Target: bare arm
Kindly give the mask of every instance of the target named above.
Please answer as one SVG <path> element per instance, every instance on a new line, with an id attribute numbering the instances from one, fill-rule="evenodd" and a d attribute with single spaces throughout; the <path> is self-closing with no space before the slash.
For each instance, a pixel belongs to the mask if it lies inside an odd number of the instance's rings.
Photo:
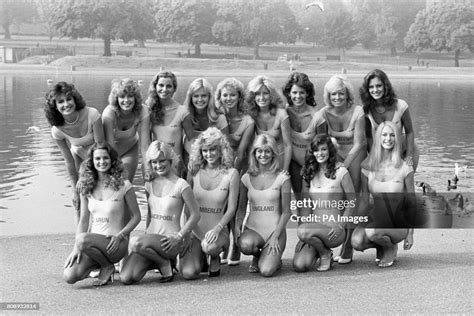
<path id="1" fill-rule="evenodd" d="M 343 176 L 342 180 L 341 185 L 343 189 L 345 197 L 344 196 L 345 201 L 348 201 L 348 206 L 345 208 L 344 215 L 349 216 L 353 216 L 354 214 L 354 209 L 356 205 L 356 196 L 354 187 L 349 173 L 347 173 Z"/>
<path id="2" fill-rule="evenodd" d="M 79 194 L 76 189 L 76 185 L 78 180 L 78 169 L 77 171 L 74 159 L 66 142 L 66 140 L 55 140 L 65 160 L 66 168 L 71 182 L 71 186 L 73 194 L 73 203 L 76 210 L 79 210 L 80 200 Z"/>
<path id="3" fill-rule="evenodd" d="M 406 135 L 406 141 L 407 151 L 406 155 L 407 161 L 409 165 L 413 165 L 414 143 L 414 131 L 411 118 L 409 111 L 407 108 L 402 117 L 402 123 L 404 127 Z"/>
<path id="4" fill-rule="evenodd" d="M 366 215 L 367 211 L 369 207 L 369 194 L 370 194 L 368 190 L 368 179 L 366 175 L 362 173 L 361 174 L 361 189 L 359 199 L 359 203 L 357 213 L 359 216 L 362 215 Z"/>
<path id="5" fill-rule="evenodd" d="M 246 186 L 241 182 L 240 181 L 239 197 L 238 206 L 235 217 L 235 222 L 234 235 L 237 240 L 240 235 L 240 231 L 241 233 L 242 229 L 243 222 L 245 218 L 248 201 L 248 190 Z"/>
<path id="6" fill-rule="evenodd" d="M 238 149 L 236 154 L 236 158 L 234 167 L 240 172 L 242 168 L 242 162 L 244 158 L 245 151 L 249 148 L 251 142 L 255 131 L 255 123 L 251 123 L 247 128 L 241 138 Z"/>
<path id="7" fill-rule="evenodd" d="M 199 207 L 195 199 L 192 189 L 189 187 L 184 190 L 182 194 L 183 199 L 186 206 L 185 209 L 187 220 L 183 226 L 180 231 L 181 235 L 184 236 L 192 231 L 198 222 L 200 218 Z"/>
<path id="8" fill-rule="evenodd" d="M 120 231 L 119 235 L 128 236 L 136 227 L 140 222 L 141 220 L 141 215 L 136 196 L 135 192 L 133 188 L 132 188 L 127 191 L 127 192 L 125 196 L 125 200 L 127 207 L 131 212 L 131 216 L 130 219 L 124 228 Z"/>
<path id="9" fill-rule="evenodd" d="M 145 115 L 147 116 L 143 117 L 139 125 L 138 130 L 140 142 L 140 148 L 142 160 L 142 164 L 143 168 L 142 167 L 143 177 L 148 171 L 149 167 L 146 163 L 146 153 L 151 142 L 151 130 L 150 115 Z M 147 109 L 143 108 L 142 111 L 146 110 Z"/>
<path id="10" fill-rule="evenodd" d="M 289 170 L 289 166 L 291 161 L 292 153 L 292 147 L 290 130 L 291 130 L 288 116 L 287 118 L 282 121 L 281 124 L 281 130 L 282 138 L 284 149 L 284 158 L 283 169 L 288 172 Z"/>
<path id="11" fill-rule="evenodd" d="M 92 127 L 93 131 L 94 139 L 96 143 L 103 142 L 105 141 L 104 130 L 102 122 L 103 121 L 99 118 L 93 123 Z"/>
<path id="12" fill-rule="evenodd" d="M 344 161 L 344 165 L 347 169 L 351 165 L 353 161 L 357 156 L 362 149 L 365 144 L 365 139 L 364 135 L 365 131 L 365 118 L 362 116 L 356 120 L 354 132 L 354 143 L 345 160 Z"/>

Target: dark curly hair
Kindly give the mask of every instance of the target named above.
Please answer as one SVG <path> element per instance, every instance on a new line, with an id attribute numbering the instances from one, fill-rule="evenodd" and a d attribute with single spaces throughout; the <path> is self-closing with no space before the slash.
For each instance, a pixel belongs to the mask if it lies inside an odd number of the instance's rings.
<path id="1" fill-rule="evenodd" d="M 118 97 L 128 96 L 132 96 L 136 99 L 132 109 L 133 113 L 138 114 L 142 111 L 142 98 L 140 88 L 137 82 L 129 78 L 124 78 L 126 79 L 112 81 L 111 90 L 108 98 L 109 104 L 113 106 L 116 110 L 120 108 L 118 101 Z"/>
<path id="2" fill-rule="evenodd" d="M 327 162 L 327 167 L 325 175 L 328 179 L 335 179 L 336 168 L 337 158 L 337 150 L 334 145 L 329 135 L 325 134 L 318 134 L 311 142 L 307 149 L 306 154 L 304 160 L 304 164 L 301 171 L 301 175 L 307 183 L 308 187 L 310 186 L 310 182 L 319 170 L 320 166 L 315 157 L 313 153 L 318 150 L 318 146 L 325 144 L 328 146 L 329 154 L 329 158 Z"/>
<path id="3" fill-rule="evenodd" d="M 376 77 L 380 79 L 384 86 L 384 93 L 381 99 L 381 103 L 386 107 L 390 107 L 394 104 L 396 100 L 396 96 L 395 92 L 392 87 L 391 83 L 387 76 L 385 72 L 379 69 L 374 69 L 367 74 L 363 79 L 363 83 L 359 90 L 360 97 L 363 104 L 363 111 L 367 114 L 377 105 L 377 101 L 373 99 L 369 92 L 369 84 L 372 79 Z"/>
<path id="4" fill-rule="evenodd" d="M 163 71 L 155 75 L 153 79 L 150 83 L 148 91 L 148 96 L 145 102 L 149 109 L 150 113 L 150 118 L 152 123 L 157 124 L 162 123 L 164 115 L 164 109 L 161 103 L 156 90 L 156 85 L 160 78 L 170 78 L 172 82 L 173 86 L 176 92 L 178 86 L 177 79 L 174 73 L 167 71 Z"/>
<path id="5" fill-rule="evenodd" d="M 74 100 L 76 107 L 76 111 L 79 111 L 85 107 L 86 103 L 80 93 L 78 92 L 73 84 L 65 82 L 59 82 L 55 84 L 45 96 L 44 110 L 45 116 L 49 123 L 53 126 L 59 126 L 63 125 L 65 121 L 63 116 L 58 110 L 56 104 L 56 98 L 61 95 L 65 95 L 67 97 L 71 96 Z"/>
<path id="6" fill-rule="evenodd" d="M 117 153 L 109 144 L 104 142 L 105 143 L 96 143 L 88 150 L 88 158 L 82 162 L 79 172 L 79 178 L 76 187 L 79 193 L 83 195 L 91 194 L 98 180 L 98 173 L 94 166 L 93 160 L 95 150 L 103 149 L 108 152 L 111 159 L 111 167 L 108 172 L 108 177 L 105 184 L 105 187 L 110 187 L 117 192 L 124 183 L 124 180 L 122 174 L 124 169 L 121 161 Z"/>
<path id="7" fill-rule="evenodd" d="M 317 104 L 314 97 L 315 95 L 315 91 L 314 84 L 310 80 L 308 76 L 304 73 L 294 72 L 289 75 L 284 87 L 283 88 L 283 92 L 288 102 L 289 106 L 293 105 L 291 98 L 290 92 L 294 84 L 295 85 L 305 90 L 307 94 L 306 103 L 310 106 L 316 106 Z"/>

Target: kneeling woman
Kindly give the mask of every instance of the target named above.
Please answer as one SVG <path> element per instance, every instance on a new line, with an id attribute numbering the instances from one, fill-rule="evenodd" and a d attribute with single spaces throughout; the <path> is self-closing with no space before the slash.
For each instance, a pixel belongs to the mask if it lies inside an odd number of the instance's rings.
<path id="1" fill-rule="evenodd" d="M 354 249 L 362 251 L 369 248 L 377 248 L 376 264 L 380 267 L 392 267 L 397 251 L 398 243 L 404 240 L 404 249 L 410 249 L 413 244 L 413 228 L 408 229 L 411 217 L 417 213 L 409 214 L 414 209 L 406 207 L 413 203 L 407 204 L 414 196 L 414 172 L 410 162 L 402 159 L 402 138 L 400 129 L 392 121 L 385 121 L 378 126 L 374 139 L 374 145 L 367 159 L 367 169 L 362 169 L 360 212 L 369 214 L 369 224 L 365 227 L 358 226 L 353 233 L 352 242 Z M 369 194 L 372 195 L 374 203 L 373 208 L 369 210 Z"/>
<path id="2" fill-rule="evenodd" d="M 66 281 L 72 284 L 87 277 L 92 270 L 100 268 L 100 273 L 95 285 L 104 285 L 113 280 L 113 274 L 115 270 L 114 264 L 120 261 L 127 253 L 129 234 L 139 224 L 141 216 L 132 184 L 128 180 L 124 180 L 122 176 L 123 168 L 116 152 L 107 143 L 94 144 L 90 150 L 87 158 L 81 166 L 78 184 L 78 190 L 81 195 L 81 209 L 79 223 L 77 227 L 75 246 L 66 263 L 64 274 Z M 92 224 L 89 233 L 89 220 L 92 213 Z M 125 225 L 124 218 L 131 218 Z M 132 214 L 125 214 L 129 209 Z"/>
<path id="3" fill-rule="evenodd" d="M 182 273 L 185 278 L 193 279 L 199 276 L 206 258 L 209 264 L 208 273 L 210 277 L 220 276 L 220 259 L 219 255 L 222 250 L 229 247 L 229 232 L 226 226 L 234 216 L 237 205 L 239 185 L 239 172 L 233 168 L 233 153 L 231 147 L 224 134 L 218 129 L 212 126 L 200 134 L 192 146 L 189 164 L 189 182 L 192 186 L 200 211 L 200 219 L 194 230 L 193 248 L 190 256 L 183 258 L 182 267 Z"/>
<path id="4" fill-rule="evenodd" d="M 297 245 L 293 263 L 294 269 L 298 272 L 304 272 L 314 268 L 318 271 L 326 271 L 332 269 L 333 255 L 331 249 L 342 244 L 345 238 L 345 221 L 339 220 L 340 215 L 347 216 L 352 215 L 356 200 L 352 181 L 348 171 L 337 159 L 337 151 L 329 136 L 325 134 L 319 134 L 312 141 L 305 157 L 305 161 L 302 171 L 303 178 L 306 183 L 303 187 L 303 196 L 320 205 L 314 205 L 310 208 L 303 208 L 301 216 L 311 215 L 313 221 L 301 223 L 298 228 L 297 235 L 300 240 Z"/>
<path id="5" fill-rule="evenodd" d="M 149 269 L 159 269 L 162 276 L 160 283 L 173 281 L 172 265 L 176 262 L 177 255 L 181 254 L 181 261 L 189 252 L 190 242 L 189 235 L 199 219 L 198 208 L 191 189 L 186 181 L 174 173 L 175 167 L 178 162 L 178 157 L 169 145 L 160 141 L 153 141 L 146 152 L 146 160 L 148 170 L 152 170 L 152 179 L 144 184 L 148 199 L 148 206 L 147 229 L 146 234 L 132 238 L 130 242 L 130 254 L 125 262 L 121 272 L 121 280 L 125 285 L 140 281 Z M 187 219 L 184 225 L 180 228 L 180 221 L 184 204 L 186 212 Z"/>
<path id="6" fill-rule="evenodd" d="M 286 226 L 291 214 L 290 209 L 291 183 L 288 174 L 278 169 L 277 145 L 273 137 L 266 134 L 261 134 L 256 136 L 249 155 L 249 169 L 243 176 L 241 180 L 238 212 L 236 216 L 236 222 L 234 235 L 237 239 L 242 253 L 246 255 L 253 255 L 253 259 L 248 272 L 255 273 L 260 272 L 261 275 L 268 277 L 273 276 L 281 267 L 281 257 L 286 245 Z M 250 201 L 250 211 L 243 232 L 241 231 L 248 203 Z"/>

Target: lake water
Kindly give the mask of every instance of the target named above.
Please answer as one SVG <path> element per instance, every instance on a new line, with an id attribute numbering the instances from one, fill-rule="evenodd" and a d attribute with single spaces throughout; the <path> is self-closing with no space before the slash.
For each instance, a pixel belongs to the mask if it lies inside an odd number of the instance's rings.
<path id="1" fill-rule="evenodd" d="M 64 81 L 73 82 L 88 104 L 101 112 L 107 103 L 111 80 L 118 76 L 81 76 L 61 75 L 55 76 L 27 75 L 0 75 L 0 222 L 0 235 L 15 235 L 74 232 L 73 213 L 71 203 L 71 192 L 63 159 L 50 134 L 50 127 L 44 116 L 42 108 L 45 93 L 48 89 L 46 82 L 49 77 L 55 81 Z M 474 193 L 474 132 L 473 81 L 459 80 L 415 79 L 392 80 L 398 96 L 408 102 L 415 129 L 417 143 L 420 149 L 420 163 L 414 180 L 427 182 L 438 191 L 445 191 L 447 182 L 454 175 L 454 162 L 471 167 L 460 175 L 459 191 Z M 328 77 L 311 78 L 316 85 L 316 98 L 319 108 L 323 107 L 322 88 Z M 179 78 L 176 100 L 183 102 L 187 87 L 194 78 Z M 135 183 L 142 215 L 146 214 L 145 198 L 141 180 L 138 173 Z M 144 80 L 142 91 L 145 99 L 150 78 L 132 77 L 137 80 Z M 27 135 L 25 132 L 29 126 L 39 126 L 40 132 Z M 363 78 L 351 78 L 357 90 Z M 286 78 L 274 77 L 280 87 Z M 214 86 L 223 78 L 209 78 Z M 241 80 L 246 84 L 252 78 L 244 76 Z M 143 219 L 139 227 L 143 229 Z"/>

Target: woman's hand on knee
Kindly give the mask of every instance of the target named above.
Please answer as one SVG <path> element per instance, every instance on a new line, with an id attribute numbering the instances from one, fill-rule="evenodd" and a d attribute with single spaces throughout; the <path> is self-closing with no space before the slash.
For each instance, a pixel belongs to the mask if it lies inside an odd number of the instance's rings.
<path id="1" fill-rule="evenodd" d="M 273 237 L 275 236 L 273 234 L 267 241 L 265 245 L 264 244 L 264 248 L 268 247 L 268 254 L 277 255 L 280 253 L 280 247 L 279 242 L 277 237 Z"/>
<path id="2" fill-rule="evenodd" d="M 116 235 L 109 235 L 105 237 L 110 238 L 110 240 L 106 248 L 106 250 L 108 254 L 112 254 L 118 250 L 120 245 L 120 243 L 124 238 L 122 234 L 120 233 Z"/>
<path id="3" fill-rule="evenodd" d="M 207 244 L 211 244 L 215 242 L 217 239 L 219 235 L 221 230 L 222 230 L 222 226 L 219 224 L 217 225 L 206 233 L 205 236 L 205 241 Z"/>
<path id="4" fill-rule="evenodd" d="M 77 248 L 75 245 L 73 250 L 66 260 L 64 268 L 72 267 L 74 263 L 80 264 L 81 254 L 81 253 Z"/>

